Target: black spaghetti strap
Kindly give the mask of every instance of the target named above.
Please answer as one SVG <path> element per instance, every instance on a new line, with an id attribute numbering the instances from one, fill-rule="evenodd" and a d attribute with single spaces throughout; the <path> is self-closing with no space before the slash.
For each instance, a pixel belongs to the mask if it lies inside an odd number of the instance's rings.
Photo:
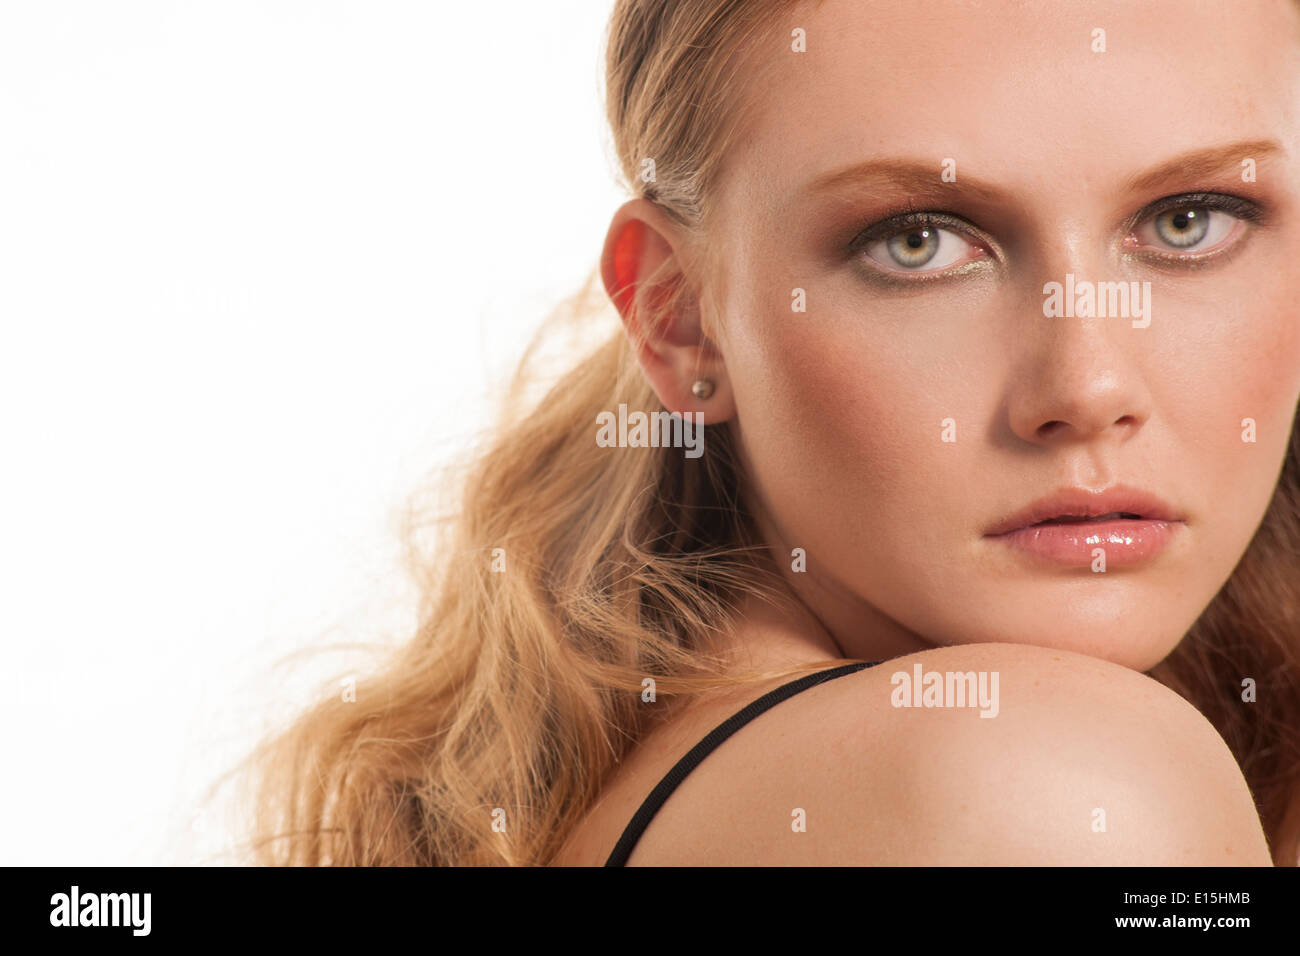
<path id="1" fill-rule="evenodd" d="M 728 737 L 757 716 L 783 700 L 820 683 L 873 666 L 882 662 L 857 662 L 809 674 L 776 688 L 753 701 L 714 729 L 674 765 L 644 801 L 626 827 L 604 866 L 624 866 L 641 835 L 654 816 L 685 777 L 707 756 Z"/>

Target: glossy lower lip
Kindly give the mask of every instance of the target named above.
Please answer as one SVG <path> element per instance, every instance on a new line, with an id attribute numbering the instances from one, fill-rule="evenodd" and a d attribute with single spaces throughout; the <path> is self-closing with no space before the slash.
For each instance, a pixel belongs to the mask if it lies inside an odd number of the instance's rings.
<path id="1" fill-rule="evenodd" d="M 1175 535 L 1184 527 L 1183 522 L 1145 519 L 1109 519 L 1105 520 L 1031 526 L 987 538 L 1044 561 L 1062 566 L 1077 567 L 1091 566 L 1094 560 L 1094 549 L 1104 548 L 1106 567 L 1135 564 L 1152 559 L 1166 548 Z"/>

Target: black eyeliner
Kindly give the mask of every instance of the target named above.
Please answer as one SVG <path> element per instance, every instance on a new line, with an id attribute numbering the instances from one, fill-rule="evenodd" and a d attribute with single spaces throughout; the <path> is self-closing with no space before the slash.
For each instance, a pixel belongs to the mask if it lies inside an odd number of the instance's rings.
<path id="1" fill-rule="evenodd" d="M 951 213 L 932 211 L 918 211 L 909 209 L 888 215 L 858 232 L 848 245 L 848 251 L 852 253 L 858 252 L 867 242 L 892 237 L 911 228 L 922 227 L 930 225 L 953 227 L 967 234 L 973 234 L 975 228 L 967 221 Z"/>
<path id="2" fill-rule="evenodd" d="M 948 212 L 920 210 L 909 200 L 903 208 L 893 211 L 857 232 L 848 244 L 847 254 L 858 259 L 863 247 L 873 241 L 896 236 L 910 229 L 928 226 L 945 227 L 959 231 L 985 245 L 997 247 L 966 219 Z M 1154 201 L 1130 216 L 1122 227 L 1123 234 L 1129 234 L 1140 224 L 1165 212 L 1180 209 L 1200 208 L 1229 213 L 1236 218 L 1255 224 L 1266 223 L 1268 218 L 1265 208 L 1258 203 L 1233 194 L 1200 191 L 1170 195 Z M 868 265 L 873 280 L 899 287 L 941 280 L 968 271 L 967 266 L 927 273 L 923 270 L 894 272 Z M 1222 254 L 1210 254 L 1202 258 L 1192 255 L 1143 251 L 1133 254 L 1156 260 L 1165 260 L 1167 265 L 1177 268 L 1176 263 L 1181 262 L 1186 269 L 1204 266 L 1220 259 Z M 978 260 L 966 265 L 973 266 L 985 260 Z"/>
<path id="3" fill-rule="evenodd" d="M 1147 219 L 1175 209 L 1202 208 L 1227 212 L 1240 219 L 1255 223 L 1262 222 L 1266 218 L 1264 209 L 1257 203 L 1232 194 L 1204 192 L 1197 192 L 1169 196 L 1155 201 L 1132 216 L 1126 221 L 1123 228 L 1126 234 Z"/>

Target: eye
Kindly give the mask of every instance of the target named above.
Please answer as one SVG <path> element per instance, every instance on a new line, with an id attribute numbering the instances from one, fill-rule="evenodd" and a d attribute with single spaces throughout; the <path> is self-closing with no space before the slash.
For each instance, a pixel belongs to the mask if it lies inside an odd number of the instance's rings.
<path id="1" fill-rule="evenodd" d="M 1172 197 L 1163 203 L 1161 209 L 1137 226 L 1125 242 L 1130 249 L 1146 249 L 1166 254 L 1173 253 L 1173 258 L 1192 258 L 1231 245 L 1239 234 L 1247 230 L 1247 222 L 1260 218 L 1259 208 L 1252 203 L 1229 195 L 1206 194 L 1202 196 Z"/>
<path id="2" fill-rule="evenodd" d="M 1184 208 L 1162 212 L 1141 225 L 1134 233 L 1138 238 L 1159 248 L 1181 251 L 1205 251 L 1218 245 L 1240 221 L 1231 215 L 1205 207 L 1189 206 Z"/>
<path id="3" fill-rule="evenodd" d="M 911 272 L 936 273 L 954 264 L 976 259 L 984 254 L 984 250 L 966 239 L 957 231 L 942 227 L 932 214 L 920 214 L 911 222 L 883 223 L 862 236 L 856 244 L 863 254 L 886 271 L 894 273 Z"/>

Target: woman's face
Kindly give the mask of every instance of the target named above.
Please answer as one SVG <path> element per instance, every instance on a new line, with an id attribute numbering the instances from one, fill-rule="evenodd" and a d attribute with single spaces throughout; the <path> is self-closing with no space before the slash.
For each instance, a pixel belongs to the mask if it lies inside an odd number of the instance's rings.
<path id="1" fill-rule="evenodd" d="M 941 644 L 995 641 L 1060 647 L 1148 670 L 1171 651 L 1230 575 L 1258 527 L 1276 485 L 1300 391 L 1300 15 L 1291 1 L 1189 4 L 1175 0 L 1072 3 L 932 2 L 918 9 L 854 0 L 799 7 L 783 30 L 803 29 L 806 53 L 779 44 L 753 57 L 754 119 L 728 156 L 708 234 L 720 297 L 717 340 L 760 520 L 778 556 L 803 548 L 807 569 L 787 576 L 847 655 L 874 657 Z M 1122 485 L 1156 495 L 1182 522 L 1089 525 L 996 538 L 987 533 L 1002 520 L 1060 489 L 1103 490 Z M 936 214 L 930 224 L 885 222 L 909 209 Z M 1049 282 L 1061 285 L 1061 315 L 1050 312 Z M 1102 290 L 1091 317 L 1082 295 Z M 1126 309 L 1116 290 L 1122 282 L 1134 295 Z"/>

